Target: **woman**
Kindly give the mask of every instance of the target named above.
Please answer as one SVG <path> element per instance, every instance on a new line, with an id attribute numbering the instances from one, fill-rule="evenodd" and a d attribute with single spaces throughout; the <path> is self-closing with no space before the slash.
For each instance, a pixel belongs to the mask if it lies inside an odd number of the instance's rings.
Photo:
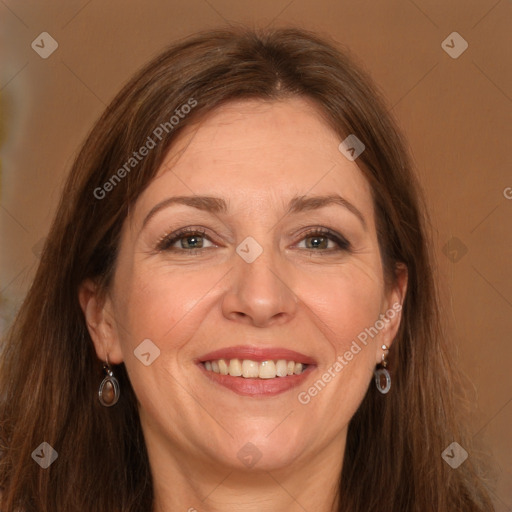
<path id="1" fill-rule="evenodd" d="M 92 130 L 73 166 L 32 287 L 6 341 L 2 362 L 2 453 L 0 471 L 3 511 L 132 511 L 303 510 L 314 511 L 489 511 L 493 508 L 476 475 L 472 455 L 453 469 L 440 455 L 453 441 L 470 450 L 455 417 L 452 396 L 455 375 L 440 324 L 424 210 L 405 147 L 370 81 L 347 57 L 313 34 L 293 28 L 261 32 L 233 29 L 204 33 L 180 42 L 153 60 L 124 87 Z"/>

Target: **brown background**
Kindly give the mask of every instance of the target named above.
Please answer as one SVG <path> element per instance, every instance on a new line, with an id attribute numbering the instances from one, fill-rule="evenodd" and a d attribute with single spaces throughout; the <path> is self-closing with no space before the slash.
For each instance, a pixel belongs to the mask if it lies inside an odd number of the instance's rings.
<path id="1" fill-rule="evenodd" d="M 349 49 L 358 62 L 373 76 L 406 134 L 430 204 L 436 239 L 436 249 L 446 313 L 462 365 L 474 386 L 474 399 L 478 406 L 471 425 L 476 443 L 490 450 L 496 467 L 495 479 L 489 482 L 498 512 L 512 511 L 512 387 L 510 373 L 512 358 L 512 280 L 509 266 L 512 259 L 511 199 L 506 198 L 507 187 L 512 187 L 510 136 L 512 105 L 512 0 L 324 0 L 317 2 L 305 0 L 201 0 L 156 2 L 80 0 L 24 1 L 0 0 L 0 74 L 2 141 L 0 302 L 2 330 L 7 327 L 32 279 L 41 246 L 53 214 L 66 171 L 88 130 L 107 104 L 133 72 L 170 42 L 196 31 L 233 22 L 259 26 L 295 24 L 327 34 Z M 41 32 L 49 32 L 60 46 L 48 59 L 42 59 L 30 46 Z M 470 44 L 461 56 L 453 60 L 440 44 L 455 30 Z"/>

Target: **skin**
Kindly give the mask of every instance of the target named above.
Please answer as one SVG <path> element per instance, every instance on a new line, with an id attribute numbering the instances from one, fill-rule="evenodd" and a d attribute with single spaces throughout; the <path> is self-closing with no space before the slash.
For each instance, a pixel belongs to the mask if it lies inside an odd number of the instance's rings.
<path id="1" fill-rule="evenodd" d="M 382 343 L 390 347 L 400 323 L 399 313 L 359 352 L 307 405 L 299 403 L 297 394 L 310 388 L 350 347 L 354 339 L 396 303 L 403 303 L 407 280 L 406 272 L 401 270 L 394 285 L 386 288 L 376 232 L 371 190 L 361 170 L 338 150 L 339 137 L 327 126 L 310 100 L 296 98 L 277 102 L 255 100 L 235 102 L 223 106 L 180 135 L 156 177 L 138 199 L 123 228 L 113 283 L 105 298 L 90 280 L 81 287 L 80 300 L 99 359 L 116 364 L 124 362 L 140 404 L 140 417 L 150 459 L 156 497 L 154 511 L 330 511 L 337 500 L 336 489 L 344 452 L 348 424 L 362 400 L 383 354 Z M 241 344 L 292 349 L 315 358 L 317 365 L 304 384 L 273 397 L 260 398 L 241 396 L 208 380 L 198 369 L 193 359 L 213 350 Z M 161 201 L 176 195 L 205 195 L 225 198 L 230 210 L 214 214 L 183 205 L 172 205 L 155 213 L 143 228 L 144 217 Z M 348 209 L 335 204 L 286 216 L 286 207 L 292 196 L 312 196 L 339 193 L 362 213 L 367 227 Z M 161 237 L 186 226 L 206 228 L 202 251 L 191 255 L 187 238 L 176 241 L 173 252 L 155 250 Z M 305 236 L 306 228 L 327 227 L 347 238 L 351 247 L 334 251 L 336 241 L 317 247 L 311 245 L 314 235 Z M 134 357 L 134 349 L 148 337 L 160 349 L 160 356 L 148 367 Z M 248 235 L 254 238 L 264 250 L 254 262 L 246 263 L 235 250 Z M 262 456 L 253 467 L 245 467 L 236 454 L 250 441 Z"/>

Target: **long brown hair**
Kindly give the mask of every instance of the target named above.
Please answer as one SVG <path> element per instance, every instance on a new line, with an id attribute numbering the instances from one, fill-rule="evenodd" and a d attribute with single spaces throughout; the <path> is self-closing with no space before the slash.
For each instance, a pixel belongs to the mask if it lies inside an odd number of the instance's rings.
<path id="1" fill-rule="evenodd" d="M 92 130 L 73 164 L 33 283 L 4 343 L 0 381 L 0 504 L 3 512 L 28 511 L 104 512 L 152 510 L 152 481 L 135 398 L 123 363 L 114 369 L 123 390 L 119 403 L 110 410 L 99 405 L 97 392 L 103 366 L 96 356 L 78 300 L 79 285 L 89 277 L 107 291 L 113 273 L 121 228 L 134 202 L 155 175 L 177 133 L 203 115 L 229 100 L 249 98 L 280 100 L 299 95 L 312 99 L 341 140 L 354 133 L 367 147 L 356 161 L 371 185 L 382 261 L 388 279 L 393 281 L 397 263 L 408 267 L 408 290 L 403 306 L 401 325 L 388 359 L 394 388 L 383 396 L 372 385 L 350 423 L 340 485 L 339 511 L 382 512 L 401 511 L 489 511 L 493 509 L 470 458 L 454 471 L 440 455 L 453 440 L 469 449 L 453 411 L 454 369 L 440 319 L 425 210 L 404 142 L 369 77 L 331 43 L 307 31 L 292 28 L 260 31 L 239 28 L 209 31 L 176 43 L 147 65 L 117 95 Z M 45 440 L 58 452 L 58 459 L 45 470 L 32 460 L 31 453 Z M 130 156 L 147 142 L 150 135 L 157 144 L 132 168 L 125 165 Z M 197 104 L 176 123 L 169 123 L 177 108 L 196 100 Z M 159 137 L 153 132 L 164 123 Z"/>

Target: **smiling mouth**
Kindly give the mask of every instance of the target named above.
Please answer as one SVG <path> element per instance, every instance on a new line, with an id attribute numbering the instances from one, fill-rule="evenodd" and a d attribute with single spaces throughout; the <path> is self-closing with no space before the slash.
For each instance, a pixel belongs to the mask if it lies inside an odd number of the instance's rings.
<path id="1" fill-rule="evenodd" d="M 285 378 L 294 375 L 301 375 L 309 365 L 302 363 L 284 359 L 272 360 L 266 360 L 260 362 L 248 359 L 218 359 L 214 360 L 201 362 L 205 369 L 209 372 L 248 379 L 264 379 Z"/>

